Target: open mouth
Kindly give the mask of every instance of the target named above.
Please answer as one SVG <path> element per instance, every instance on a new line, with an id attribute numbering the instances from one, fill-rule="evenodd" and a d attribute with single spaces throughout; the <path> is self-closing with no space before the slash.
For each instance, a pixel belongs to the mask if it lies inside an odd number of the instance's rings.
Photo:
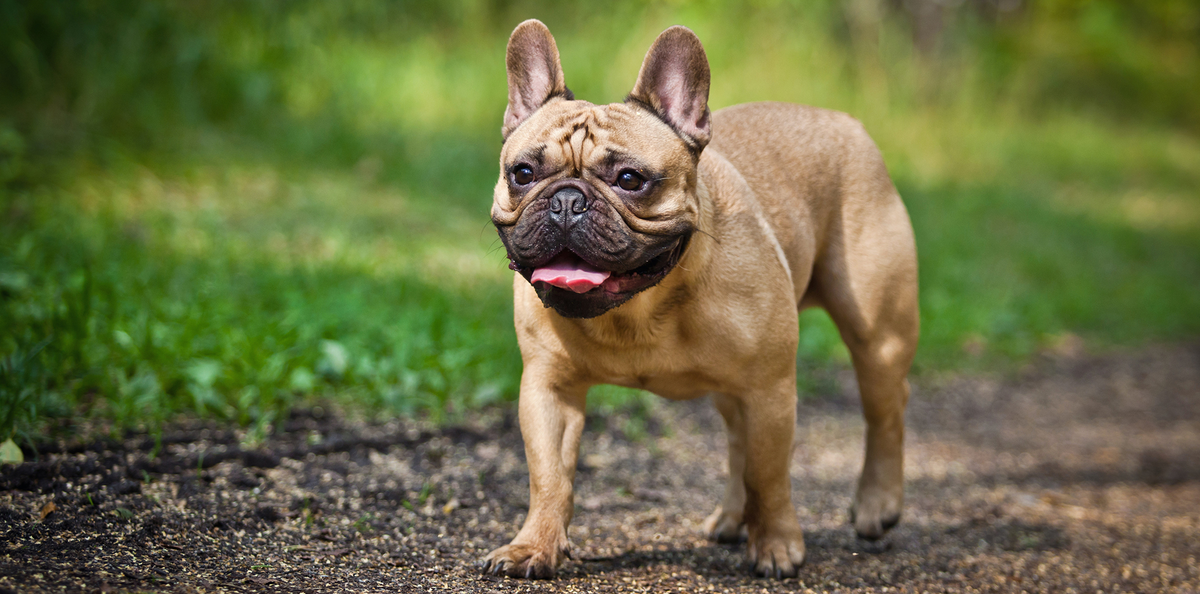
<path id="1" fill-rule="evenodd" d="M 607 284 L 611 287 L 618 280 L 613 278 L 613 273 L 595 268 L 568 250 L 563 250 L 546 264 L 533 270 L 530 279 L 531 283 L 546 283 L 550 285 L 577 293 L 584 293 Z"/>
<path id="2" fill-rule="evenodd" d="M 649 287 L 661 280 L 679 260 L 687 241 L 686 237 L 677 241 L 670 247 L 635 269 L 620 273 L 601 269 L 590 264 L 568 249 L 564 249 L 545 264 L 532 269 L 518 270 L 524 274 L 539 292 L 554 287 L 577 294 L 592 293 L 602 293 L 615 294 L 636 292 Z"/>

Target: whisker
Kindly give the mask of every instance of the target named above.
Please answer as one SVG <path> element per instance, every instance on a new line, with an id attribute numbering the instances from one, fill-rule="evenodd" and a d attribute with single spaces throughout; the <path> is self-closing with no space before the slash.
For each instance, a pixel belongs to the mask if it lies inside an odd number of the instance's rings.
<path id="1" fill-rule="evenodd" d="M 492 222 L 489 218 L 488 220 L 484 222 L 479 231 L 479 237 L 481 238 L 485 230 Z"/>
<path id="2" fill-rule="evenodd" d="M 713 240 L 720 245 L 720 240 L 710 233 L 700 228 L 696 228 L 694 231 L 700 233 L 709 237 Z"/>

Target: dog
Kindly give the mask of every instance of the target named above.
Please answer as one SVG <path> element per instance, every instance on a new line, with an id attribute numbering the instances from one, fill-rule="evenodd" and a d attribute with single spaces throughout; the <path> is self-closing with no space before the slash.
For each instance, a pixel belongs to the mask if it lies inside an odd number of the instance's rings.
<path id="1" fill-rule="evenodd" d="M 573 516 L 573 484 L 589 386 L 611 384 L 642 389 L 676 401 L 710 395 L 727 426 L 729 481 L 722 501 L 704 523 L 714 541 L 747 540 L 749 562 L 758 576 L 794 577 L 805 558 L 803 535 L 792 501 L 789 468 L 796 415 L 796 365 L 799 311 L 819 306 L 830 314 L 851 354 L 866 420 L 865 460 L 849 517 L 859 537 L 877 539 L 898 522 L 902 510 L 904 412 L 910 392 L 907 377 L 919 334 L 916 246 L 910 220 L 875 144 L 856 120 L 839 112 L 783 103 L 742 104 L 709 113 L 710 72 L 705 52 L 694 32 L 678 25 L 663 32 L 649 50 L 626 101 L 602 106 L 575 99 L 565 84 L 556 42 L 544 24 L 530 19 L 514 29 L 507 47 L 508 103 L 502 127 L 503 144 L 491 215 L 514 271 L 514 322 L 524 366 L 520 385 L 519 419 L 530 476 L 529 513 L 516 537 L 480 562 L 484 572 L 530 578 L 550 578 L 571 552 L 566 529 Z"/>

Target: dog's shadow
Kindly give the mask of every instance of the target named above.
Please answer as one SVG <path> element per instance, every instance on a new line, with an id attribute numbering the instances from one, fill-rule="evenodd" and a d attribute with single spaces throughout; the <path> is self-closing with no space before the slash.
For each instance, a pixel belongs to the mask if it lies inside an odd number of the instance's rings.
<path id="1" fill-rule="evenodd" d="M 930 567 L 953 564 L 962 555 L 985 548 L 996 554 L 1065 550 L 1071 545 L 1066 533 L 1057 526 L 1004 519 L 986 520 L 975 518 L 952 524 L 902 525 L 880 541 L 866 541 L 856 537 L 851 528 L 815 529 L 805 532 L 807 558 L 799 576 L 834 575 L 861 580 L 867 576 L 856 575 L 855 565 L 870 560 L 880 563 L 873 571 L 878 576 L 905 574 L 913 569 L 914 562 L 921 560 Z M 629 574 L 687 572 L 714 581 L 738 581 L 754 578 L 746 559 L 745 542 L 733 544 L 707 544 L 691 547 L 651 545 L 636 548 L 611 556 L 580 556 L 560 573 L 565 577 L 595 576 L 606 574 Z M 885 579 L 877 585 L 890 585 L 890 580 Z"/>
<path id="2" fill-rule="evenodd" d="M 564 568 L 563 575 L 571 577 L 612 573 L 639 573 L 652 570 L 660 572 L 667 569 L 687 570 L 708 578 L 748 575 L 748 567 L 745 561 L 745 544 L 710 544 L 702 546 L 682 548 L 662 547 L 649 547 L 632 549 L 613 556 L 582 556 L 569 566 Z"/>
<path id="3" fill-rule="evenodd" d="M 611 556 L 581 556 L 561 573 L 566 576 L 655 571 L 684 570 L 709 579 L 739 579 L 752 577 L 751 568 L 746 559 L 746 542 L 722 544 L 713 543 L 690 547 L 677 547 L 654 545 L 636 548 Z M 856 555 L 884 555 L 894 548 L 889 539 L 871 542 L 855 538 L 850 528 L 842 530 L 811 530 L 804 533 L 807 552 L 806 567 L 833 562 L 838 558 Z"/>

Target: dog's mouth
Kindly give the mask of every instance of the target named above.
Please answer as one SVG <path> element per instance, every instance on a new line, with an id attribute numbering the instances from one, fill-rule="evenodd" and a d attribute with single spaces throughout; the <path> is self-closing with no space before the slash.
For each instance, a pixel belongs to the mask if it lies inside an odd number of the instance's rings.
<path id="1" fill-rule="evenodd" d="M 576 294 L 609 295 L 632 294 L 645 289 L 659 282 L 678 263 L 689 238 L 684 235 L 669 247 L 636 268 L 623 272 L 605 270 L 591 264 L 568 249 L 564 249 L 544 264 L 536 267 L 524 267 L 511 262 L 509 267 L 520 273 L 542 294 L 555 288 Z"/>

